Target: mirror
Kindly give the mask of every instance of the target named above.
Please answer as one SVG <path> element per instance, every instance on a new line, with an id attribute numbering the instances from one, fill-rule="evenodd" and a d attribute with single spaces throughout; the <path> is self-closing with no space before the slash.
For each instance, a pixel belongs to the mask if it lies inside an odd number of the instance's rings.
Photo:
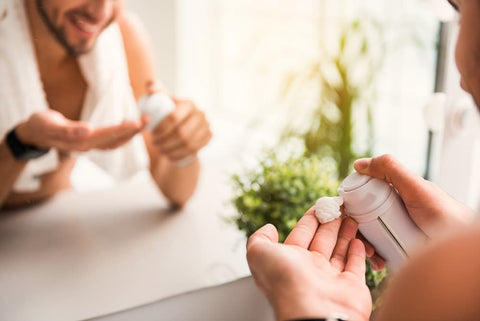
<path id="1" fill-rule="evenodd" d="M 86 0 L 60 1 L 6 0 L 0 6 L 0 129 L 6 138 L 0 146 L 0 196 L 3 206 L 0 216 L 0 283 L 8 295 L 0 299 L 0 316 L 10 320 L 33 319 L 40 315 L 49 320 L 82 319 L 97 317 L 184 292 L 233 280 L 250 275 L 244 254 L 248 219 L 264 224 L 266 219 L 257 216 L 262 203 L 280 209 L 284 204 L 261 199 L 255 191 L 265 187 L 261 161 L 268 165 L 274 155 L 279 158 L 278 169 L 287 167 L 283 159 L 295 154 L 297 162 L 305 147 L 328 163 L 336 180 L 348 171 L 353 156 L 391 152 L 420 173 L 424 167 L 423 156 L 428 133 L 418 114 L 422 100 L 430 94 L 435 70 L 437 20 L 424 1 L 392 1 L 373 0 L 365 2 L 329 0 L 235 1 L 185 0 L 106 2 Z M 152 131 L 144 130 L 151 118 L 142 118 L 136 102 L 143 96 L 161 92 L 172 96 L 176 113 Z M 303 205 L 291 210 L 301 213 L 310 206 L 305 190 L 287 195 Z M 337 100 L 332 94 L 341 87 L 342 73 L 347 73 L 351 90 Z M 341 102 L 350 101 L 351 122 L 345 127 L 339 127 L 344 115 L 339 108 Z M 123 4 L 132 14 L 109 26 L 110 17 L 117 17 Z M 294 177 L 277 176 L 272 179 L 289 190 Z M 319 120 L 331 122 L 330 135 L 323 135 Z M 352 136 L 348 145 L 335 139 L 347 132 Z M 297 217 L 285 218 L 278 223 L 290 227 Z M 255 169 L 261 179 L 255 182 L 249 169 Z M 293 162 L 293 167 L 305 169 L 307 165 Z M 306 170 L 293 174 L 311 176 Z"/>

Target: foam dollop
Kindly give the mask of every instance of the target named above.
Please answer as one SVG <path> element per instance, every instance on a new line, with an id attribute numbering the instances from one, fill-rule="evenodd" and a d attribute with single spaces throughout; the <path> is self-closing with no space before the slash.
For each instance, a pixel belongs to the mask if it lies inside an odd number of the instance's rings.
<path id="1" fill-rule="evenodd" d="M 315 205 L 315 215 L 320 223 L 323 224 L 332 221 L 337 218 L 341 216 L 340 206 L 343 204 L 343 198 L 339 196 L 334 197 L 322 197 L 318 199 Z"/>

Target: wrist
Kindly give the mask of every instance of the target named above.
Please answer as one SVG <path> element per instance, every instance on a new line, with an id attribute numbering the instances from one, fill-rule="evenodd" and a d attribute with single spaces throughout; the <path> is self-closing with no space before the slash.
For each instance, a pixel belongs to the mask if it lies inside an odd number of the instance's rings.
<path id="1" fill-rule="evenodd" d="M 27 122 L 22 122 L 15 128 L 15 132 L 18 138 L 23 144 L 35 146 L 36 145 L 34 140 L 31 135 L 28 127 Z"/>
<path id="2" fill-rule="evenodd" d="M 326 319 L 327 321 L 339 319 L 342 320 L 359 320 L 368 321 L 370 308 L 363 310 L 356 307 L 362 303 L 360 302 L 355 302 L 355 298 L 348 301 L 343 304 L 329 300 L 323 300 L 314 295 L 308 296 L 297 292 L 297 295 L 285 296 L 283 300 L 271 300 L 277 319 L 283 321 Z M 303 300 L 298 299 L 303 297 Z"/>
<path id="3" fill-rule="evenodd" d="M 21 140 L 18 135 L 17 128 L 13 128 L 13 129 L 9 131 L 5 137 L 5 141 L 6 145 L 10 151 L 11 155 L 18 161 L 26 161 L 37 158 L 41 157 L 48 153 L 49 149 L 42 149 L 38 147 Z"/>
<path id="4" fill-rule="evenodd" d="M 298 294 L 289 297 L 285 297 L 284 296 L 285 300 L 277 300 L 273 305 L 276 315 L 278 320 L 286 321 L 295 320 L 322 318 L 326 318 L 330 311 L 330 308 L 323 303 L 316 300 L 309 300 L 306 296 Z M 303 300 L 298 300 L 298 298 L 303 298 Z"/>
<path id="5" fill-rule="evenodd" d="M 174 162 L 175 167 L 179 167 L 180 168 L 189 166 L 198 161 L 198 159 L 197 154 L 194 154 L 181 159 Z"/>

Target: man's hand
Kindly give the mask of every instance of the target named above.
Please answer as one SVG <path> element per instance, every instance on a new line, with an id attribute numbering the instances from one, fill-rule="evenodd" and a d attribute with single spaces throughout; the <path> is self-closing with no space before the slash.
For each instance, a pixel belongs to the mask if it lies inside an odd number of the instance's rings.
<path id="1" fill-rule="evenodd" d="M 16 132 L 21 142 L 27 144 L 46 149 L 53 148 L 64 151 L 87 151 L 95 149 L 105 150 L 117 148 L 127 142 L 144 128 L 147 122 L 146 118 L 136 121 L 130 121 L 117 125 L 95 129 L 91 128 L 88 124 L 80 121 L 73 121 L 66 118 L 59 112 L 50 109 L 45 111 L 35 113 L 26 121 L 17 126 Z"/>
<path id="2" fill-rule="evenodd" d="M 166 156 L 173 161 L 180 161 L 190 156 L 194 156 L 202 148 L 208 143 L 212 136 L 209 124 L 203 112 L 196 107 L 192 101 L 173 98 L 177 108 L 153 129 L 153 143 L 158 153 Z"/>
<path id="3" fill-rule="evenodd" d="M 363 159 L 357 160 L 354 164 L 354 168 L 358 173 L 386 180 L 397 190 L 404 203 L 411 218 L 424 233 L 431 238 L 435 238 L 448 228 L 453 228 L 467 224 L 473 221 L 474 216 L 474 212 L 465 205 L 451 197 L 436 185 L 431 182 L 426 180 L 410 171 L 389 155 L 385 155 L 368 159 Z M 373 268 L 381 268 L 385 263 L 376 255 L 369 259 Z"/>
<path id="4" fill-rule="evenodd" d="M 300 318 L 326 317 L 334 313 L 340 313 L 348 316 L 350 320 L 368 320 L 371 310 L 371 299 L 369 291 L 365 283 L 365 248 L 361 241 L 355 238 L 357 230 L 357 224 L 348 217 L 342 221 L 338 219 L 320 226 L 314 214 L 314 209 L 310 209 L 297 224 L 283 244 L 278 244 L 278 234 L 274 226 L 269 224 L 256 231 L 249 239 L 247 246 L 247 257 L 250 269 L 258 287 L 266 296 L 274 309 L 278 320 L 286 320 Z"/>

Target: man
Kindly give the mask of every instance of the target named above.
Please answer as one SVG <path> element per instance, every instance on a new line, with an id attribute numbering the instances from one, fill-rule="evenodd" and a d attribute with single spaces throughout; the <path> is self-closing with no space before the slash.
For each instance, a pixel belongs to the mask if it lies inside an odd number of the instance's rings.
<path id="1" fill-rule="evenodd" d="M 353 165 L 359 173 L 387 180 L 398 190 L 412 219 L 434 242 L 411 260 L 393 279 L 382 300 L 382 304 L 375 316 L 374 320 L 480 320 L 480 254 L 480 225 L 472 223 L 474 216 L 473 212 L 449 196 L 433 184 L 410 172 L 390 156 L 386 155 L 377 158 L 359 160 Z M 275 312 L 278 320 L 327 319 L 369 320 L 371 309 L 371 299 L 364 280 L 365 266 L 364 261 L 366 256 L 372 257 L 377 268 L 384 263 L 374 255 L 373 249 L 364 246 L 360 240 L 356 239 L 357 225 L 349 218 L 319 225 L 311 209 L 301 219 L 283 244 L 279 244 L 276 229 L 271 225 L 264 226 L 250 237 L 247 247 L 247 257 L 250 268 L 258 286 L 267 297 Z M 456 62 L 462 77 L 461 86 L 471 94 L 480 110 L 480 30 L 477 25 L 480 14 L 480 0 L 451 0 L 452 5 L 461 13 L 460 32 L 456 49 Z M 462 230 L 449 237 L 442 236 L 441 225 L 451 230 Z"/>
<path id="2" fill-rule="evenodd" d="M 144 129 L 149 121 L 148 117 L 140 117 L 135 102 L 141 96 L 158 91 L 154 74 L 153 55 L 147 36 L 140 23 L 125 11 L 123 0 L 7 0 L 0 8 L 0 123 L 0 206 L 18 206 L 42 201 L 71 186 L 70 175 L 78 153 L 87 153 L 104 168 L 120 177 L 128 176 L 141 162 L 137 133 L 141 133 L 148 152 L 151 175 L 160 189 L 172 204 L 182 206 L 194 192 L 199 172 L 199 163 L 196 153 L 207 144 L 211 137 L 209 125 L 203 113 L 190 101 L 174 98 L 176 109 L 150 132 Z"/>

